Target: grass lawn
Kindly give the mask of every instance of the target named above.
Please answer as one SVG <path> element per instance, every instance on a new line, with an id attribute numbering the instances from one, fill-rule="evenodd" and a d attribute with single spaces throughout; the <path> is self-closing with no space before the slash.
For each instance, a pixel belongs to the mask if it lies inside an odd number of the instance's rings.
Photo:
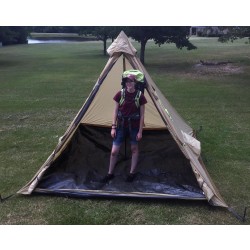
<path id="1" fill-rule="evenodd" d="M 152 42 L 146 47 L 145 67 L 167 98 L 193 129 L 203 128 L 198 137 L 202 145 L 202 154 L 208 171 L 226 202 L 242 215 L 245 206 L 250 206 L 250 81 L 250 45 L 241 40 L 226 44 L 218 43 L 216 38 L 193 38 L 192 42 L 199 48 L 193 51 L 179 50 L 172 44 L 159 47 Z M 82 105 L 91 90 L 108 59 L 102 55 L 102 42 L 85 42 L 84 43 L 42 44 L 0 47 L 0 192 L 3 197 L 16 192 L 29 181 L 54 149 L 60 136 L 62 136 Z M 207 202 L 201 201 L 170 200 L 158 201 L 153 200 L 117 199 L 79 199 L 51 196 L 27 196 L 17 195 L 0 204 L 0 224 L 44 224 L 85 224 L 172 224 L 176 225 L 211 224 L 249 224 L 249 219 L 244 223 L 240 222 L 225 209 L 210 206 Z M 205 67 L 199 65 L 199 60 L 210 61 L 231 61 L 226 65 Z M 138 44 L 134 43 L 135 47 L 139 48 Z"/>

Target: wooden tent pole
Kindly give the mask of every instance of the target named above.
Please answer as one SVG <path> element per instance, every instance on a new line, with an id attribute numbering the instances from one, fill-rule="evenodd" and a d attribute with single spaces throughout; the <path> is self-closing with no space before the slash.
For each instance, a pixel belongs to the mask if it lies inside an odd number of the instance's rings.
<path id="1" fill-rule="evenodd" d="M 124 157 L 126 161 L 127 157 L 127 137 L 125 134 L 125 140 L 124 144 L 125 142 L 124 153 L 125 157 Z M 124 53 L 123 56 L 123 72 L 126 71 L 126 63 Z"/>

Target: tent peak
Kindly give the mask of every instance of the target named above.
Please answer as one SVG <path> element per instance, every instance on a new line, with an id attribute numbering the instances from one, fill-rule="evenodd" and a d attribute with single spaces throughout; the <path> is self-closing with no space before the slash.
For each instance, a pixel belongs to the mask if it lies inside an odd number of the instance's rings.
<path id="1" fill-rule="evenodd" d="M 137 51 L 129 40 L 129 39 L 125 33 L 126 32 L 122 31 L 120 33 L 114 41 L 107 50 L 107 53 L 111 56 L 113 56 L 114 53 L 126 53 L 134 56 L 135 55 Z"/>

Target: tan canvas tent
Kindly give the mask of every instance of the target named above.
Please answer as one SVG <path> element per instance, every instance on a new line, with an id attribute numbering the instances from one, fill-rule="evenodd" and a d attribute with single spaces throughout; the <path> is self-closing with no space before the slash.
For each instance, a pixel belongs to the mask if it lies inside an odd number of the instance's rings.
<path id="1" fill-rule="evenodd" d="M 136 50 L 123 31 L 108 49 L 109 59 L 87 99 L 69 127 L 65 133 L 60 139 L 56 148 L 31 180 L 17 193 L 29 195 L 33 193 L 63 194 L 83 197 L 87 196 L 132 197 L 169 198 L 201 200 L 208 200 L 210 204 L 224 207 L 228 207 L 216 188 L 209 175 L 202 161 L 200 154 L 201 150 L 200 143 L 195 137 L 193 130 L 180 116 L 157 87 L 140 61 L 136 54 Z M 140 156 L 138 164 L 138 176 L 132 183 L 126 183 L 124 179 L 129 169 L 130 164 L 129 153 L 125 143 L 122 148 L 115 172 L 115 177 L 111 182 L 104 184 L 97 181 L 107 173 L 112 142 L 110 131 L 114 106 L 113 96 L 121 89 L 121 78 L 123 70 L 136 69 L 144 73 L 146 81 L 145 95 L 147 100 L 145 115 L 145 125 L 143 133 L 143 138 L 139 145 L 140 149 Z"/>

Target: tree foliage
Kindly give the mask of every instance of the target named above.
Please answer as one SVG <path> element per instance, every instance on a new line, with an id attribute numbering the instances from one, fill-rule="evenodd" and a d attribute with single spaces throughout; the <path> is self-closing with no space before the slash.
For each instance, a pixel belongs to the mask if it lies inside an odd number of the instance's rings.
<path id="1" fill-rule="evenodd" d="M 106 55 L 107 45 L 107 41 L 108 39 L 112 39 L 112 40 L 116 37 L 117 37 L 122 28 L 121 27 L 107 26 L 82 26 L 84 27 L 79 27 L 79 34 L 92 35 L 94 36 L 99 40 L 103 41 L 103 54 Z"/>
<path id="2" fill-rule="evenodd" d="M 235 40 L 243 38 L 248 37 L 250 43 L 250 27 L 248 26 L 231 26 L 229 27 L 219 27 L 222 29 L 226 30 L 225 34 L 219 37 L 219 41 L 222 42 L 226 42 L 230 41 L 233 42 Z"/>
<path id="3" fill-rule="evenodd" d="M 155 42 L 155 44 L 161 45 L 165 43 L 175 43 L 175 44 L 178 49 L 183 49 L 181 48 L 185 47 L 189 50 L 197 48 L 188 40 L 188 38 L 190 27 L 183 27 L 185 26 L 180 27 L 174 26 L 176 27 L 158 26 L 143 26 L 135 27 L 137 26 L 133 26 L 131 27 L 127 27 L 125 28 L 127 35 L 131 37 L 137 41 L 141 43 L 140 59 L 144 65 L 145 59 L 145 50 L 147 42 L 151 39 Z"/>
<path id="4" fill-rule="evenodd" d="M 30 26 L 31 32 L 44 33 L 78 33 L 79 27 L 77 26 L 32 26 L 31 28 Z"/>
<path id="5" fill-rule="evenodd" d="M 28 27 L 24 27 L 18 26 L 17 27 L 13 26 L 3 26 L 1 27 L 0 28 L 0 42 L 2 42 L 2 45 L 20 44 L 24 44 L 27 43 L 27 39 L 29 31 Z"/>
<path id="6" fill-rule="evenodd" d="M 175 43 L 177 48 L 181 49 L 185 46 L 188 50 L 197 48 L 188 40 L 188 38 L 190 27 L 176 27 L 144 26 L 131 26 L 127 27 L 123 26 L 117 27 L 119 26 L 92 26 L 88 27 L 81 27 L 79 30 L 80 33 L 84 33 L 85 35 L 90 34 L 94 36 L 99 40 L 103 41 L 103 54 L 106 55 L 107 43 L 107 39 L 113 39 L 117 37 L 121 30 L 124 30 L 127 35 L 130 37 L 141 43 L 140 58 L 143 64 L 144 62 L 146 45 L 148 40 L 152 39 L 156 44 L 160 45 L 166 43 Z"/>

